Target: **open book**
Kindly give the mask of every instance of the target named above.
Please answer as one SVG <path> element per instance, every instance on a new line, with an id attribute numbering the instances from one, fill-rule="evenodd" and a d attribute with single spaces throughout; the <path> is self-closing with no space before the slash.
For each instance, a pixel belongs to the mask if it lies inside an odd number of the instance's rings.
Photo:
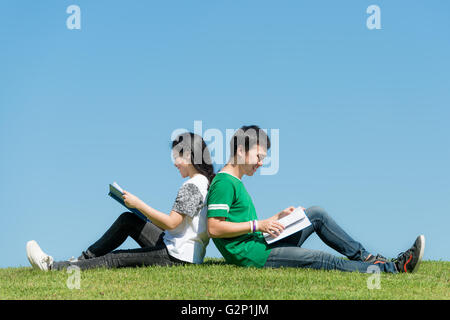
<path id="1" fill-rule="evenodd" d="M 108 195 L 110 196 L 121 204 L 125 207 L 130 211 L 134 213 L 138 216 L 145 221 L 150 221 L 145 215 L 135 208 L 128 208 L 125 203 L 122 196 L 124 192 L 122 188 L 115 182 L 112 183 L 114 184 L 109 184 L 109 186 L 110 190 Z"/>
<path id="2" fill-rule="evenodd" d="M 278 220 L 285 228 L 280 234 L 280 235 L 276 237 L 272 237 L 269 233 L 263 233 L 264 236 L 267 243 L 270 244 L 277 241 L 282 239 L 299 231 L 311 225 L 311 223 L 301 207 L 297 207 L 293 212 L 286 216 Z"/>

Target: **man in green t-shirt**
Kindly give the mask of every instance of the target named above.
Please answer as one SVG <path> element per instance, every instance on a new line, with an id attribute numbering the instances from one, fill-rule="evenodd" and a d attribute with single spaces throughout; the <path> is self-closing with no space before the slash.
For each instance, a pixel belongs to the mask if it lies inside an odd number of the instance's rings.
<path id="1" fill-rule="evenodd" d="M 369 267 L 375 265 L 383 272 L 397 273 L 402 272 L 415 272 L 422 258 L 425 244 L 424 235 L 418 237 L 411 248 L 401 254 L 394 260 L 388 260 L 379 254 L 375 256 L 366 251 L 360 243 L 354 240 L 320 207 L 312 207 L 304 210 L 311 223 L 309 227 L 273 243 L 267 244 L 262 234 L 264 232 L 276 237 L 283 231 L 284 227 L 278 220 L 294 211 L 293 205 L 264 220 L 258 220 L 255 208 L 252 201 L 241 180 L 244 175 L 253 176 L 262 163 L 270 146 L 270 141 L 266 133 L 257 126 L 243 126 L 233 136 L 230 142 L 231 158 L 214 179 L 209 189 L 207 204 L 208 208 L 208 231 L 216 246 L 227 262 L 238 266 L 269 267 L 296 267 L 320 269 L 330 269 L 346 271 L 373 272 Z M 347 257 L 349 261 L 321 251 L 304 249 L 300 246 L 314 231 L 326 244 Z"/>

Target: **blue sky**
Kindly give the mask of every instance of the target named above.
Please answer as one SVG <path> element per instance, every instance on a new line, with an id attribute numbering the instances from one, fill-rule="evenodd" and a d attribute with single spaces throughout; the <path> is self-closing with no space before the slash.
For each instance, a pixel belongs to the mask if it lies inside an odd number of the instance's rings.
<path id="1" fill-rule="evenodd" d="M 392 257 L 409 248 L 418 234 L 425 234 L 427 241 L 424 259 L 449 260 L 450 164 L 450 79 L 449 2 L 445 1 L 306 1 L 205 1 L 33 1 L 9 0 L 0 3 L 0 171 L 0 244 L 1 252 L 0 267 L 29 266 L 25 252 L 25 243 L 33 238 L 58 261 L 76 256 L 101 236 L 124 209 L 107 195 L 108 184 L 115 181 L 160 211 L 169 212 L 182 181 L 170 160 L 170 133 L 179 128 L 194 129 L 194 120 L 202 121 L 203 129 L 236 129 L 245 124 L 256 124 L 269 130 L 278 128 L 280 137 L 279 170 L 275 175 L 259 175 L 243 178 L 262 220 L 286 207 L 321 205 L 351 235 L 372 252 Z M 73 3 L 81 7 L 81 31 L 66 28 L 67 7 Z M 369 30 L 366 25 L 368 5 L 377 4 L 381 10 L 381 30 Z M 339 254 L 328 248 L 314 234 L 303 247 Z M 215 257 L 219 254 L 211 240 L 206 256 Z M 133 240 L 127 240 L 123 248 L 137 247 Z"/>

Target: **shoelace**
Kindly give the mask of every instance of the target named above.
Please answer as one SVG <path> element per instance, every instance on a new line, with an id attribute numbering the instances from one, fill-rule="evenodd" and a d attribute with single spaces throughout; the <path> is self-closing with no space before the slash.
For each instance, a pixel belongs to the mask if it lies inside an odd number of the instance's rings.
<path id="1" fill-rule="evenodd" d="M 50 267 L 53 263 L 53 258 L 50 256 L 46 256 L 41 259 L 41 263 L 44 263 L 48 266 L 46 267 Z"/>
<path id="2" fill-rule="evenodd" d="M 397 258 L 391 260 L 394 262 L 404 263 L 405 260 L 409 259 L 409 257 L 411 253 L 411 249 L 408 250 L 404 252 L 400 252 L 402 253 L 398 254 Z"/>
<path id="3" fill-rule="evenodd" d="M 376 260 L 388 261 L 388 259 L 380 254 L 377 254 L 375 257 Z"/>

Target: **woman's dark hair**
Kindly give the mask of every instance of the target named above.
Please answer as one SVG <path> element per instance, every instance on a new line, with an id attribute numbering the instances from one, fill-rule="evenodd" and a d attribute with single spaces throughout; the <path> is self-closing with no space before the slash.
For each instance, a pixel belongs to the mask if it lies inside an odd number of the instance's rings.
<path id="1" fill-rule="evenodd" d="M 214 169 L 213 164 L 212 166 L 211 156 L 208 148 L 202 137 L 196 134 L 190 132 L 186 132 L 177 136 L 172 142 L 172 150 L 176 151 L 180 156 L 190 153 L 190 160 L 195 169 L 205 176 L 206 176 L 210 184 L 215 176 Z"/>

